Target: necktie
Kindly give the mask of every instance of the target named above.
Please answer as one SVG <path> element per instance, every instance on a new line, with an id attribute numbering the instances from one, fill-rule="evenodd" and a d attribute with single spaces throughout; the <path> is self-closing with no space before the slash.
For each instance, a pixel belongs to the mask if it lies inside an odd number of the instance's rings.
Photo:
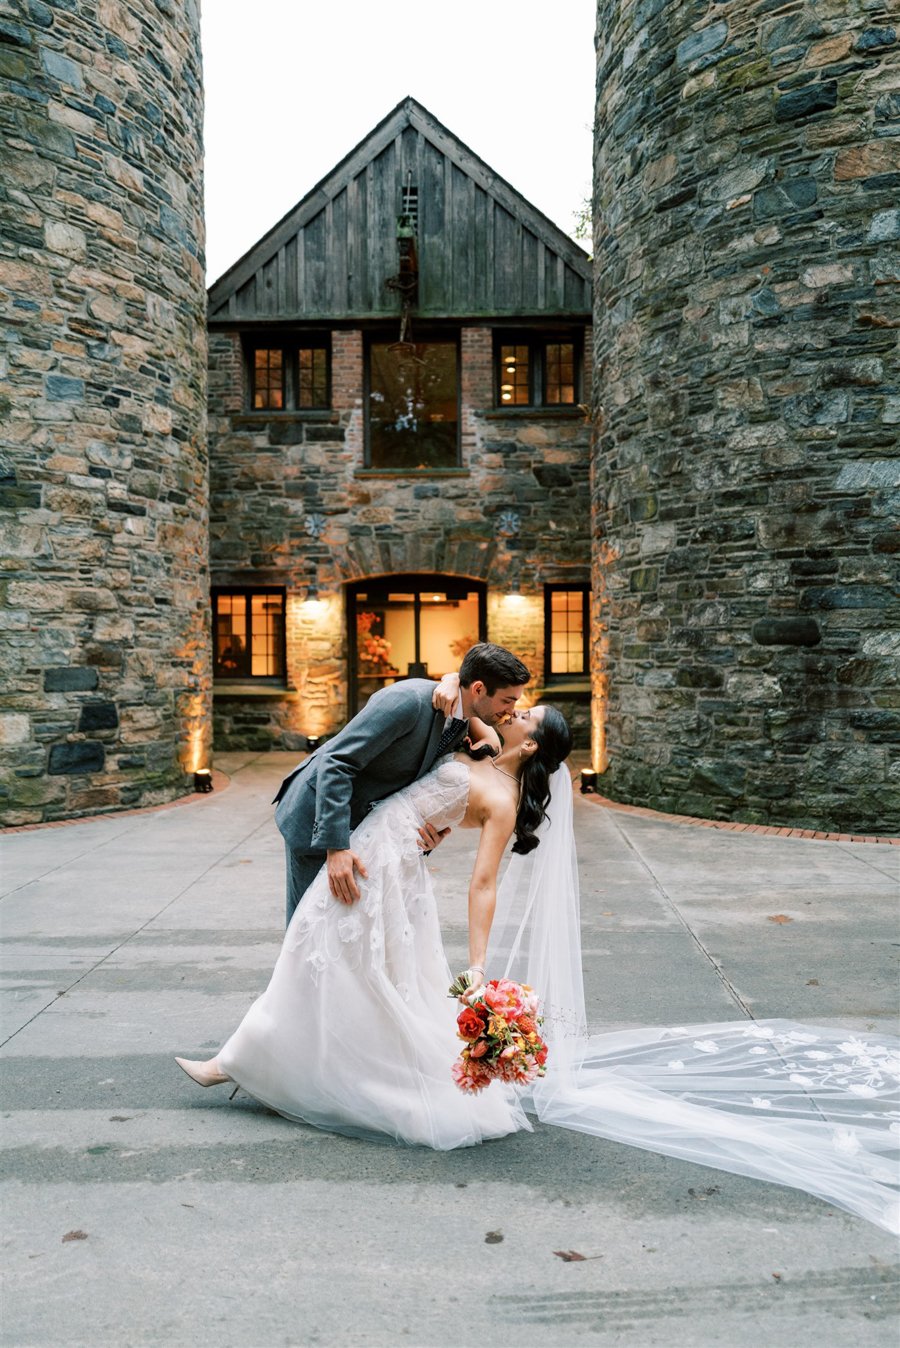
<path id="1" fill-rule="evenodd" d="M 451 718 L 443 730 L 438 744 L 437 755 L 439 757 L 449 752 L 462 742 L 468 727 L 467 720 L 456 718 Z"/>

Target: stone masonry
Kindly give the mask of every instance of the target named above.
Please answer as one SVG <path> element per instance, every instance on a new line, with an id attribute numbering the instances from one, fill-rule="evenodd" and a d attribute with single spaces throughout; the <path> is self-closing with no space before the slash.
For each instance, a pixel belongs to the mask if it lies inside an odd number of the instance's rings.
<path id="1" fill-rule="evenodd" d="M 347 639 L 342 586 L 359 578 L 400 573 L 440 573 L 477 579 L 488 583 L 488 638 L 513 648 L 531 666 L 539 686 L 544 665 L 543 583 L 585 583 L 590 579 L 588 512 L 589 432 L 583 410 L 515 412 L 493 408 L 492 337 L 488 327 L 464 327 L 461 334 L 462 469 L 426 475 L 378 472 L 363 468 L 363 333 L 355 329 L 332 332 L 332 411 L 248 414 L 240 333 L 217 329 L 210 333 L 209 420 L 211 477 L 211 568 L 213 585 L 284 585 L 286 592 L 288 691 L 216 690 L 215 741 L 218 748 L 305 747 L 305 735 L 332 733 L 347 715 Z M 574 722 L 580 744 L 588 743 L 590 709 L 587 700 L 548 693 Z M 328 521 L 321 538 L 311 536 L 306 521 L 316 514 Z M 518 532 L 507 536 L 500 517 L 510 510 L 519 516 Z M 519 576 L 521 598 L 506 598 L 512 569 Z M 306 602 L 306 588 L 315 579 L 321 595 L 317 603 Z"/>
<path id="2" fill-rule="evenodd" d="M 603 789 L 616 799 L 708 817 L 869 833 L 900 831 L 900 747 L 896 509 L 900 420 L 900 51 L 896 8 L 879 0 L 764 0 L 599 0 L 595 180 L 595 451 L 592 493 L 598 626 L 595 655 L 596 700 L 605 704 L 609 765 Z"/>
<path id="3" fill-rule="evenodd" d="M 5 689 L 0 717 L 0 807 L 6 824 L 20 824 L 168 800 L 190 788 L 190 770 L 209 761 L 210 683 L 207 548 L 206 388 L 202 194 L 202 96 L 198 6 L 194 0 L 9 1 L 0 18 L 0 77 L 2 84 L 0 299 L 6 336 L 0 367 L 2 550 L 0 672 Z"/>

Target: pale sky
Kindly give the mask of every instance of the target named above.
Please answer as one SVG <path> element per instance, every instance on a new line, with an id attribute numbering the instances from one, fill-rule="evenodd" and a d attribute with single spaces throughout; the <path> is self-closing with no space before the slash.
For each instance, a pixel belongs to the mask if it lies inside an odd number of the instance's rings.
<path id="1" fill-rule="evenodd" d="M 594 103 L 594 0 L 404 0 L 202 0 L 202 29 L 206 96 L 205 157 L 208 282 L 218 278 L 408 94 L 420 102 L 523 195 L 569 233 L 591 182 L 591 131 Z"/>

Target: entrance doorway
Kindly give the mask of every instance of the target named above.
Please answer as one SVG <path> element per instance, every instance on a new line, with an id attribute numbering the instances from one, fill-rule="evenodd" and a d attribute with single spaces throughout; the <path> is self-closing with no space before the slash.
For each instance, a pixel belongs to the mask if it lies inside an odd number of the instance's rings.
<path id="1" fill-rule="evenodd" d="M 457 669 L 467 649 L 486 636 L 486 588 L 483 582 L 436 574 L 386 576 L 350 584 L 347 589 L 347 607 L 349 630 L 349 710 L 351 715 L 362 708 L 376 690 L 411 676 L 438 679 L 447 671 Z"/>

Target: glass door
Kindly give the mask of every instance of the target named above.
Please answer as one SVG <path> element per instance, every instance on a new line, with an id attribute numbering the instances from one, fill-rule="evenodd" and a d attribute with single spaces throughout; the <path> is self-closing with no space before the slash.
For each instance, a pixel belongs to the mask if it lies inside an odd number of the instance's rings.
<path id="1" fill-rule="evenodd" d="M 363 706 L 371 695 L 380 688 L 409 677 L 439 679 L 446 671 L 457 669 L 467 649 L 486 636 L 486 589 L 484 583 L 443 575 L 394 575 L 354 583 L 348 587 L 349 650 L 350 654 L 349 700 L 351 716 Z"/>

